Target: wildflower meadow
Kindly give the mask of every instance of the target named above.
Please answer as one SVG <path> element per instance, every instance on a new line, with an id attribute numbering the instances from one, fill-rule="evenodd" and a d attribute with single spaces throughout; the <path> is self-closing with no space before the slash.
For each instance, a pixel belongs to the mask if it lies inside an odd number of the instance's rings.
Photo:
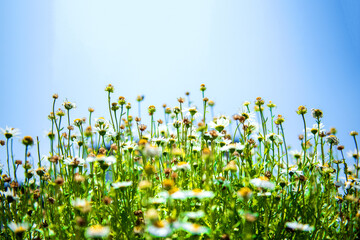
<path id="1" fill-rule="evenodd" d="M 353 146 L 341 146 L 335 128 L 324 130 L 323 111 L 296 105 L 298 117 L 302 119 L 304 132 L 299 137 L 298 146 L 288 147 L 286 140 L 286 119 L 276 111 L 276 105 L 259 97 L 240 105 L 240 111 L 231 116 L 217 115 L 213 112 L 215 103 L 207 94 L 205 84 L 200 85 L 202 96 L 197 107 L 191 105 L 188 91 L 183 97 L 179 97 L 177 106 L 142 106 L 143 96 L 139 96 L 135 103 L 149 116 L 145 122 L 139 112 L 133 112 L 131 103 L 124 97 L 114 96 L 114 87 L 110 84 L 105 88 L 104 101 L 108 101 L 108 112 L 104 117 L 93 118 L 94 109 L 89 108 L 87 117 L 73 116 L 72 111 L 77 105 L 67 100 L 61 103 L 57 94 L 52 95 L 53 104 L 48 116 L 50 130 L 47 134 L 47 140 L 40 143 L 38 137 L 22 135 L 17 128 L 3 126 L 0 150 L 6 158 L 1 159 L 0 198 L 0 239 L 163 239 L 357 239 L 360 234 L 360 201 L 358 132 L 353 131 L 347 136 L 353 140 Z M 14 159 L 14 144 L 23 144 L 23 157 Z M 41 153 L 44 144 L 50 151 Z M 233 127 L 230 132 L 230 122 Z"/>

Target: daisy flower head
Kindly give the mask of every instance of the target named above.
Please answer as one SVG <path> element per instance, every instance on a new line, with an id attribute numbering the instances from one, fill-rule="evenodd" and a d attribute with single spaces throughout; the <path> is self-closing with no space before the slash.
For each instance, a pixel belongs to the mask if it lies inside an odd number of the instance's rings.
<path id="1" fill-rule="evenodd" d="M 288 154 L 292 155 L 295 159 L 299 159 L 302 155 L 302 152 L 297 150 L 292 150 L 288 152 L 290 153 Z"/>
<path id="2" fill-rule="evenodd" d="M 83 213 L 87 213 L 91 211 L 91 206 L 90 202 L 85 199 L 76 198 L 76 199 L 72 201 L 72 203 L 73 207 L 77 209 Z"/>
<path id="3" fill-rule="evenodd" d="M 76 108 L 76 104 L 68 101 L 67 100 L 63 102 L 63 105 L 66 110 L 70 110 L 71 109 Z"/>
<path id="4" fill-rule="evenodd" d="M 188 198 L 189 196 L 188 191 L 184 191 L 177 189 L 179 188 L 174 187 L 173 188 L 169 190 L 169 195 L 171 199 L 184 200 Z"/>
<path id="5" fill-rule="evenodd" d="M 76 167 L 80 166 L 84 166 L 85 162 L 85 160 L 81 158 L 75 157 L 73 158 L 68 158 L 64 159 L 64 164 L 69 166 Z"/>
<path id="6" fill-rule="evenodd" d="M 329 135 L 326 139 L 327 142 L 331 145 L 338 145 L 340 141 L 339 140 L 335 135 Z"/>
<path id="7" fill-rule="evenodd" d="M 97 119 L 95 119 L 95 131 L 96 131 L 102 136 L 104 136 L 107 132 L 109 128 L 110 124 L 102 117 L 101 117 Z"/>
<path id="8" fill-rule="evenodd" d="M 202 226 L 198 224 L 190 223 L 187 222 L 185 223 L 180 224 L 181 228 L 190 233 L 193 235 L 198 235 L 205 234 L 210 232 L 210 229 L 206 227 Z"/>
<path id="9" fill-rule="evenodd" d="M 131 153 L 137 146 L 137 144 L 136 143 L 131 141 L 127 141 L 123 146 L 123 149 L 130 152 Z"/>
<path id="10" fill-rule="evenodd" d="M 351 150 L 347 152 L 347 156 L 350 158 L 359 159 L 360 151 L 358 154 L 357 150 Z"/>
<path id="11" fill-rule="evenodd" d="M 115 163 L 116 163 L 116 157 L 112 155 L 107 157 L 107 156 L 103 154 L 99 154 L 95 156 L 91 156 L 87 157 L 86 162 L 90 162 L 88 163 L 94 162 L 105 163 L 109 165 L 111 165 Z"/>
<path id="12" fill-rule="evenodd" d="M 12 231 L 14 232 L 16 236 L 20 237 L 21 236 L 30 228 L 30 224 L 26 222 L 22 223 L 16 223 L 12 222 L 8 224 L 8 226 L 11 230 Z"/>
<path id="13" fill-rule="evenodd" d="M 282 136 L 274 133 L 269 133 L 271 134 L 267 134 L 265 138 L 267 142 L 268 141 L 275 143 L 277 145 L 278 145 L 283 143 Z"/>
<path id="14" fill-rule="evenodd" d="M 21 134 L 19 129 L 18 128 L 14 128 L 6 126 L 6 128 L 5 129 L 1 128 L 0 129 L 1 133 L 7 138 L 5 139 L 9 139 L 13 137 L 19 137 L 20 133 Z"/>
<path id="15" fill-rule="evenodd" d="M 149 156 L 147 157 L 152 157 L 159 156 L 161 153 L 161 149 L 159 147 L 148 144 L 147 143 L 144 149 L 144 155 Z"/>
<path id="16" fill-rule="evenodd" d="M 151 198 L 149 198 L 149 202 L 151 202 L 153 204 L 163 204 L 167 202 L 168 196 L 167 192 L 165 192 L 161 193 L 159 193 L 157 197 Z M 164 193 L 165 193 L 166 194 L 162 194 Z"/>
<path id="17" fill-rule="evenodd" d="M 322 110 L 318 109 L 313 109 L 315 108 L 311 109 L 312 117 L 316 119 L 319 119 L 323 117 L 323 113 Z"/>
<path id="18" fill-rule="evenodd" d="M 275 185 L 274 183 L 270 182 L 268 178 L 266 177 L 260 177 L 258 178 L 257 178 L 250 180 L 250 183 L 255 186 L 257 187 L 271 190 L 274 189 Z"/>
<path id="19" fill-rule="evenodd" d="M 170 225 L 167 221 L 162 220 L 158 220 L 153 222 L 147 226 L 147 232 L 154 237 L 165 237 L 169 236 L 172 232 L 172 229 Z"/>
<path id="20" fill-rule="evenodd" d="M 282 168 L 281 173 L 284 173 L 282 174 L 289 172 L 290 175 L 292 175 L 296 173 L 298 176 L 303 175 L 303 171 L 298 170 L 298 166 L 294 165 L 292 167 L 291 165 L 287 171 L 287 169 L 283 169 Z"/>
<path id="21" fill-rule="evenodd" d="M 0 195 L 7 199 L 9 203 L 15 201 L 19 200 L 19 197 L 15 196 L 11 190 L 9 189 L 11 188 L 7 188 L 7 191 L 0 191 Z"/>
<path id="22" fill-rule="evenodd" d="M 187 193 L 188 197 L 193 198 L 203 199 L 206 198 L 212 198 L 214 197 L 214 193 L 211 191 L 207 191 L 200 189 L 192 189 L 194 190 L 187 191 Z"/>
<path id="23" fill-rule="evenodd" d="M 209 124 L 210 128 L 214 128 L 215 129 L 219 132 L 220 132 L 226 128 L 230 123 L 230 119 L 228 117 L 224 116 L 220 116 L 219 118 L 215 119 L 211 122 Z"/>
<path id="24" fill-rule="evenodd" d="M 181 170 L 186 171 L 191 170 L 191 165 L 190 167 L 189 163 L 185 162 L 179 162 L 177 165 L 172 167 L 172 170 L 175 171 Z"/>
<path id="25" fill-rule="evenodd" d="M 158 126 L 158 129 L 161 136 L 166 136 L 167 135 L 168 127 L 167 125 L 163 124 L 162 124 Z"/>
<path id="26" fill-rule="evenodd" d="M 197 119 L 201 117 L 202 116 L 201 113 L 199 113 L 198 109 L 194 106 L 192 107 L 186 108 L 182 111 L 187 114 L 185 114 L 186 117 L 190 117 L 194 119 Z"/>
<path id="27" fill-rule="evenodd" d="M 87 228 L 85 233 L 86 237 L 96 239 L 102 238 L 106 238 L 110 233 L 110 228 L 106 226 L 98 225 L 93 225 Z"/>

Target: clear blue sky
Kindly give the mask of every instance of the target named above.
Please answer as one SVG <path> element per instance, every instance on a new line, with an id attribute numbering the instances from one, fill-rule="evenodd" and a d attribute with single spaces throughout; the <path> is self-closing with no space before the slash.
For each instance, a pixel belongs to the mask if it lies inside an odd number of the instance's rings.
<path id="1" fill-rule="evenodd" d="M 207 95 L 216 102 L 215 112 L 231 115 L 236 112 L 244 100 L 254 100 L 258 95 L 279 105 L 276 113 L 286 117 L 285 129 L 290 143 L 296 143 L 297 135 L 302 132 L 302 121 L 295 111 L 299 105 L 305 105 L 309 108 L 320 108 L 324 110 L 326 128 L 333 126 L 338 127 L 340 141 L 346 144 L 346 150 L 354 149 L 348 133 L 352 130 L 360 131 L 359 117 L 360 37 L 360 0 L 303 0 L 241 1 L 237 0 L 207 1 L 109 1 L 71 0 L 51 1 L 12 1 L 0 2 L 0 115 L 0 127 L 10 126 L 20 128 L 23 135 L 40 136 L 44 150 L 48 147 L 43 132 L 50 127 L 47 116 L 51 110 L 52 93 L 58 93 L 60 102 L 66 98 L 78 104 L 73 116 L 87 116 L 87 107 L 95 107 L 95 116 L 106 116 L 106 94 L 103 90 L 106 84 L 111 83 L 116 87 L 115 97 L 122 95 L 134 103 L 133 116 L 136 111 L 135 97 L 139 94 L 145 94 L 144 108 L 152 103 L 160 108 L 163 103 L 174 106 L 177 98 L 187 91 L 191 91 L 193 100 L 200 100 L 199 85 L 204 82 L 208 87 Z M 0 153 L 2 163 L 4 159 L 4 147 Z"/>

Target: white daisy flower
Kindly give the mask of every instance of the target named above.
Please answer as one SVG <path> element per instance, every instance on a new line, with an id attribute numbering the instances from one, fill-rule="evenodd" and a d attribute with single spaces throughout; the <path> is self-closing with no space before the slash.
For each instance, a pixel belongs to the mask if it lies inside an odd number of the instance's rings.
<path id="1" fill-rule="evenodd" d="M 212 128 L 216 129 L 219 133 L 220 132 L 227 127 L 230 123 L 230 122 L 229 118 L 225 117 L 226 116 L 222 116 L 209 123 L 209 127 Z"/>
<path id="2" fill-rule="evenodd" d="M 1 128 L 0 129 L 1 133 L 8 139 L 12 138 L 13 137 L 19 137 L 19 136 L 21 133 L 19 129 L 18 128 L 14 128 L 6 126 L 6 128 L 5 129 Z"/>
<path id="3" fill-rule="evenodd" d="M 267 142 L 268 141 L 273 142 L 277 145 L 278 145 L 283 143 L 282 136 L 274 133 L 269 133 L 271 134 L 267 134 L 265 138 Z"/>
<path id="4" fill-rule="evenodd" d="M 30 228 L 30 224 L 26 222 L 22 223 L 16 223 L 12 222 L 8 224 L 8 226 L 16 235 L 20 235 L 22 234 Z"/>
<path id="5" fill-rule="evenodd" d="M 151 157 L 159 156 L 161 153 L 161 149 L 156 146 L 153 146 L 149 144 L 148 143 L 145 147 L 144 152 L 145 155 Z"/>
<path id="6" fill-rule="evenodd" d="M 152 142 L 157 144 L 160 145 L 162 143 L 166 143 L 167 141 L 168 140 L 163 137 L 159 137 L 157 138 L 152 138 L 151 140 Z"/>
<path id="7" fill-rule="evenodd" d="M 201 117 L 202 115 L 203 114 L 199 113 L 198 109 L 195 107 L 191 107 L 189 108 L 185 108 L 183 111 L 185 114 L 186 112 L 185 117 L 191 117 L 195 119 L 197 119 Z"/>
<path id="8" fill-rule="evenodd" d="M 187 193 L 188 197 L 193 198 L 191 197 L 200 199 L 207 198 L 212 198 L 214 197 L 214 193 L 211 191 L 207 191 L 199 189 L 194 189 L 190 191 L 187 191 Z"/>
<path id="9" fill-rule="evenodd" d="M 107 132 L 108 131 L 110 126 L 109 122 L 102 117 L 99 117 L 101 118 L 95 119 L 95 128 L 94 126 L 95 131 L 96 131 L 102 136 L 104 136 Z"/>
<path id="10" fill-rule="evenodd" d="M 75 157 L 73 158 L 68 158 L 64 159 L 64 164 L 66 165 L 75 167 L 80 166 L 84 166 L 85 162 L 85 160 L 81 158 Z"/>
<path id="11" fill-rule="evenodd" d="M 301 151 L 296 150 L 292 150 L 290 151 L 289 152 L 290 156 L 291 155 L 296 159 L 300 158 L 303 154 Z"/>
<path id="12" fill-rule="evenodd" d="M 179 162 L 177 165 L 172 167 L 172 169 L 173 171 L 184 170 L 184 171 L 191 170 L 191 165 L 190 167 L 189 163 L 185 162 Z"/>
<path id="13" fill-rule="evenodd" d="M 200 152 L 201 150 L 201 146 L 199 145 L 195 145 L 192 147 L 192 151 L 195 152 Z"/>
<path id="14" fill-rule="evenodd" d="M 1 195 L 5 198 L 7 198 L 9 202 L 18 201 L 19 199 L 19 197 L 15 196 L 10 189 L 11 188 L 7 188 L 7 191 L 0 191 L 0 195 Z"/>
<path id="15" fill-rule="evenodd" d="M 82 208 L 87 207 L 90 203 L 85 199 L 76 198 L 76 199 L 72 201 L 72 203 L 73 207 L 78 208 Z"/>
<path id="16" fill-rule="evenodd" d="M 63 102 L 63 105 L 65 109 L 69 110 L 73 108 L 76 108 L 76 104 L 68 101 L 64 101 L 66 102 Z"/>
<path id="17" fill-rule="evenodd" d="M 103 238 L 107 237 L 110 233 L 110 228 L 106 226 L 98 225 L 94 225 L 87 228 L 85 233 L 86 237 L 91 238 L 97 239 L 99 238 Z"/>
<path id="18" fill-rule="evenodd" d="M 270 189 L 270 190 L 274 189 L 275 185 L 275 184 L 269 181 L 268 178 L 264 177 L 260 177 L 260 178 L 251 179 L 250 182 L 252 184 L 257 187 L 261 188 Z"/>
<path id="19" fill-rule="evenodd" d="M 87 213 L 91 211 L 91 206 L 90 202 L 85 199 L 76 198 L 76 199 L 72 201 L 72 203 L 73 207 L 79 210 L 84 213 Z"/>
<path id="20" fill-rule="evenodd" d="M 303 175 L 303 171 L 298 170 L 298 166 L 294 165 L 292 166 L 290 166 L 288 170 L 288 172 L 286 169 L 282 169 L 281 172 L 282 173 L 284 174 L 285 173 L 289 172 L 289 174 L 293 174 L 295 173 L 300 176 L 301 175 Z"/>
<path id="21" fill-rule="evenodd" d="M 358 153 L 356 149 L 355 150 L 351 150 L 347 152 L 347 157 L 356 159 L 360 157 L 360 152 Z"/>
<path id="22" fill-rule="evenodd" d="M 209 233 L 210 231 L 210 229 L 206 227 L 197 224 L 191 223 L 187 223 L 181 223 L 181 229 L 182 227 L 185 231 L 189 232 L 194 235 L 200 235 L 205 233 Z"/>
<path id="23" fill-rule="evenodd" d="M 149 232 L 152 236 L 157 237 L 165 237 L 169 236 L 172 232 L 172 228 L 171 228 L 169 223 L 166 221 L 155 221 L 155 222 L 147 227 L 147 232 Z"/>
<path id="24" fill-rule="evenodd" d="M 86 162 L 96 162 L 94 161 L 100 162 L 104 162 L 108 164 L 109 165 L 116 163 L 116 159 L 115 156 L 112 155 L 107 157 L 107 156 L 102 154 L 98 154 L 96 157 L 92 156 L 86 158 Z"/>
<path id="25" fill-rule="evenodd" d="M 158 126 L 158 130 L 161 135 L 167 135 L 168 127 L 167 125 L 163 124 L 162 124 Z"/>
<path id="26" fill-rule="evenodd" d="M 175 191 L 170 194 L 170 198 L 175 199 L 182 200 L 187 199 L 188 195 L 187 191 L 175 190 L 177 191 Z"/>

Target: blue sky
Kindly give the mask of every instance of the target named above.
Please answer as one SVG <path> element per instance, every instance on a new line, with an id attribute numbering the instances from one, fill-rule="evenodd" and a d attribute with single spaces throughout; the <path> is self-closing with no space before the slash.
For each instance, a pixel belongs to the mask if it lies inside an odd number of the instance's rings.
<path id="1" fill-rule="evenodd" d="M 108 83 L 112 83 L 116 89 L 114 97 L 122 95 L 134 104 L 134 116 L 137 111 L 135 101 L 137 94 L 145 94 L 143 114 L 148 105 L 152 104 L 160 108 L 163 103 L 174 106 L 177 97 L 183 96 L 185 91 L 191 91 L 191 99 L 200 104 L 199 84 L 204 83 L 208 86 L 207 95 L 216 102 L 215 113 L 232 115 L 237 112 L 243 101 L 248 100 L 252 101 L 259 96 L 278 104 L 277 113 L 286 117 L 285 129 L 290 143 L 297 144 L 297 135 L 302 132 L 302 122 L 295 112 L 299 105 L 305 105 L 309 108 L 320 108 L 324 110 L 326 128 L 333 126 L 338 128 L 341 143 L 346 144 L 346 151 L 354 148 L 348 133 L 352 130 L 360 131 L 358 105 L 359 101 L 360 53 L 360 2 L 353 0 L 326 0 L 220 1 L 69 1 L 45 1 L 35 0 L 30 2 L 18 1 L 1 1 L 0 6 L 0 80 L 1 93 L 0 98 L 0 127 L 10 126 L 20 128 L 24 135 L 39 136 L 45 150 L 47 145 L 43 132 L 51 127 L 46 117 L 51 110 L 52 93 L 58 93 L 60 101 L 67 99 L 76 102 L 78 106 L 73 115 L 79 117 L 87 116 L 87 107 L 95 107 L 95 117 L 106 116 L 106 94 L 103 90 Z M 0 154 L 3 161 L 4 148 Z M 309 113 L 307 120 L 312 121 Z"/>

